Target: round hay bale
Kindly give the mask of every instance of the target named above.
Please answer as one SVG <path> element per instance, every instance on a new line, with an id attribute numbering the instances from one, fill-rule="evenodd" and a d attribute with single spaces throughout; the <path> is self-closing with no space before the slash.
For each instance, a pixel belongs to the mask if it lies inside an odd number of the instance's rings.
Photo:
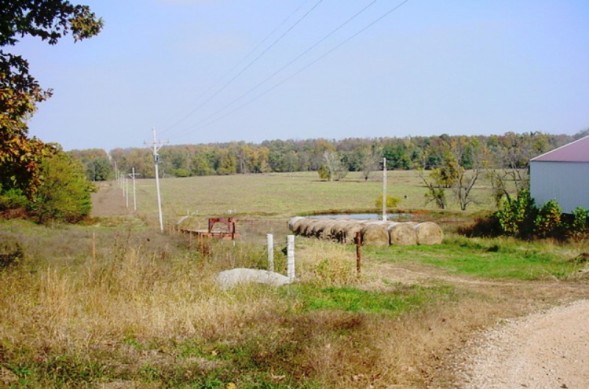
<path id="1" fill-rule="evenodd" d="M 296 221 L 293 225 L 293 229 L 292 231 L 297 235 L 303 234 L 302 233 L 303 228 L 306 224 L 306 220 L 308 219 L 302 218 L 300 220 Z"/>
<path id="2" fill-rule="evenodd" d="M 306 219 L 303 217 L 297 216 L 289 219 L 288 223 L 288 227 L 291 232 L 296 232 L 296 228 L 300 221 Z"/>
<path id="3" fill-rule="evenodd" d="M 347 244 L 351 244 L 355 243 L 354 241 L 356 233 L 361 232 L 364 226 L 361 222 L 355 221 L 351 221 L 347 223 L 342 227 L 343 231 L 343 237 L 342 242 Z"/>
<path id="4" fill-rule="evenodd" d="M 389 224 L 388 230 L 389 234 L 390 242 L 393 245 L 417 245 L 417 234 L 414 227 L 413 223 L 396 223 L 394 222 Z"/>
<path id="5" fill-rule="evenodd" d="M 321 228 L 322 227 L 320 231 L 318 231 L 318 237 L 321 239 L 327 240 L 331 240 L 332 238 L 332 227 L 337 223 L 333 220 L 328 220 L 324 222 L 326 223 L 321 224 Z"/>
<path id="6" fill-rule="evenodd" d="M 306 230 L 306 236 L 309 237 L 316 237 L 317 235 L 318 228 L 320 227 L 319 225 L 321 222 L 321 220 L 315 220 L 311 219 Z"/>
<path id="7" fill-rule="evenodd" d="M 307 218 L 302 221 L 300 227 L 300 235 L 308 237 L 310 235 L 313 224 L 317 222 L 316 220 L 310 219 Z"/>
<path id="8" fill-rule="evenodd" d="M 348 221 L 342 220 L 337 220 L 332 224 L 331 231 L 331 239 L 338 242 L 343 243 L 344 239 L 344 228 Z"/>
<path id="9" fill-rule="evenodd" d="M 295 235 L 299 235 L 301 234 L 301 230 L 306 220 L 307 219 L 303 218 L 299 220 L 298 220 L 292 224 L 292 231 Z"/>
<path id="10" fill-rule="evenodd" d="M 389 235 L 388 230 L 386 224 L 378 223 L 371 223 L 364 226 L 362 230 L 362 236 L 363 244 L 367 245 L 376 246 L 385 246 L 389 245 Z"/>
<path id="11" fill-rule="evenodd" d="M 443 239 L 443 232 L 441 228 L 435 223 L 431 222 L 424 222 L 416 225 L 415 229 L 417 236 L 417 243 L 420 245 L 427 245 L 440 244 Z"/>
<path id="12" fill-rule="evenodd" d="M 327 222 L 326 220 L 315 220 L 315 221 L 312 225 L 309 231 L 309 236 L 315 237 L 319 238 L 321 233 L 325 227 L 325 226 Z"/>

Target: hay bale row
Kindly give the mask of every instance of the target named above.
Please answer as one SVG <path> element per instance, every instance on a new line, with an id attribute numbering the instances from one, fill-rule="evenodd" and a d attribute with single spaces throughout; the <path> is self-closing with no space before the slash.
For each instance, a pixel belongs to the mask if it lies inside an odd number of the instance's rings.
<path id="1" fill-rule="evenodd" d="M 295 234 L 307 237 L 314 237 L 320 239 L 336 241 L 341 243 L 350 244 L 354 243 L 356 234 L 360 232 L 364 244 L 380 246 L 389 245 L 430 245 L 442 243 L 443 232 L 437 224 L 432 222 L 417 223 L 413 222 L 398 222 L 359 220 L 331 219 L 319 219 L 295 217 L 289 220 L 288 227 Z"/>

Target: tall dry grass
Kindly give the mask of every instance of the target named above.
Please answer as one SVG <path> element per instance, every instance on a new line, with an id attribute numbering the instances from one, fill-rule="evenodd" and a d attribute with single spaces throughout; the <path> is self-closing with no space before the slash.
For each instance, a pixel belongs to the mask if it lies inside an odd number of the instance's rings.
<path id="1" fill-rule="evenodd" d="M 81 261 L 70 258 L 39 259 L 29 257 L 25 265 L 0 270 L 0 361 L 18 370 L 18 366 L 25 365 L 30 369 L 35 365 L 50 370 L 42 379 L 50 380 L 51 364 L 60 358 L 99 362 L 108 370 L 128 359 L 120 354 L 128 354 L 128 343 L 147 344 L 194 339 L 203 344 L 219 337 L 228 340 L 239 337 L 239 333 L 229 330 L 243 327 L 246 322 L 255 321 L 265 312 L 279 313 L 282 308 L 275 298 L 260 293 L 228 294 L 219 291 L 214 281 L 214 275 L 219 269 L 239 262 L 239 249 L 235 257 L 220 249 L 221 256 L 218 260 L 199 258 L 198 254 L 184 251 L 183 256 L 170 256 L 171 247 L 153 248 L 145 247 L 135 239 L 111 237 L 115 241 L 109 250 L 99 247 L 98 256 Z M 35 252 L 39 247 L 31 247 L 31 252 Z M 138 355 L 137 363 L 144 359 Z"/>
<path id="2" fill-rule="evenodd" d="M 50 229 L 15 223 L 1 226 L 4 235 L 22 242 L 26 255 L 25 262 L 0 270 L 0 385 L 30 387 L 199 387 L 222 388 L 233 382 L 240 388 L 268 387 L 281 388 L 350 388 L 427 387 L 433 382 L 451 388 L 451 376 L 447 381 L 440 380 L 439 372 L 446 358 L 470 332 L 492 322 L 499 316 L 515 314 L 528 308 L 536 293 L 530 289 L 529 298 L 516 305 L 508 303 L 503 291 L 487 287 L 472 290 L 464 286 L 446 287 L 451 293 L 436 293 L 436 284 L 422 302 L 394 314 L 341 309 L 309 309 L 311 300 L 326 290 L 373 291 L 378 303 L 383 302 L 378 293 L 391 297 L 408 296 L 421 290 L 387 280 L 388 275 L 366 262 L 360 277 L 356 273 L 353 247 L 312 240 L 297 240 L 297 266 L 299 284 L 278 289 L 253 285 L 222 291 L 215 283 L 216 272 L 233 267 L 264 267 L 265 247 L 255 242 L 212 242 L 209 251 L 201 253 L 182 236 L 156 234 L 133 226 L 113 228 L 73 227 Z M 278 248 L 275 257 L 278 271 L 284 271 L 285 261 Z M 522 296 L 522 289 L 515 286 L 507 295 Z"/>

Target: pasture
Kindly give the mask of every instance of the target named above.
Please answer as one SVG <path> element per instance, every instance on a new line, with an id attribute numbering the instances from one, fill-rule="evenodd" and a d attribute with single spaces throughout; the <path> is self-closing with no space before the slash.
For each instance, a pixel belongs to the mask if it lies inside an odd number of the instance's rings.
<path id="1" fill-rule="evenodd" d="M 509 238 L 471 239 L 458 235 L 456 225 L 469 223 L 477 212 L 493 209 L 489 184 L 484 180 L 476 190 L 477 204 L 461 213 L 455 203 L 444 213 L 424 204 L 424 189 L 416 172 L 389 172 L 389 194 L 401 198 L 400 209 L 418 211 L 415 217 L 436 219 L 447 233 L 443 244 L 434 246 L 364 247 L 362 274 L 355 273 L 355 247 L 313 239 L 296 237 L 297 283 L 279 288 L 248 284 L 225 292 L 214 281 L 218 271 L 238 267 L 265 268 L 266 262 L 265 233 L 276 233 L 275 267 L 283 273 L 286 260 L 281 245 L 287 233 L 286 220 L 293 215 L 342 210 L 356 212 L 371 211 L 382 187 L 377 175 L 367 182 L 351 174 L 341 182 L 320 182 L 315 174 L 304 173 L 165 179 L 161 181 L 166 234 L 158 233 L 154 180 L 137 180 L 138 212 L 126 207 L 120 188 L 114 183 L 105 183 L 95 195 L 94 219 L 86 225 L 45 227 L 18 220 L 0 222 L 0 242 L 5 242 L 3 255 L 12 247 L 21 247 L 24 254 L 13 263 L 0 269 L 0 387 L 91 388 L 324 388 L 457 387 L 454 374 L 459 350 L 477 331 L 503 320 L 576 298 L 586 297 L 589 290 L 582 253 L 589 251 L 589 245 L 583 241 L 562 243 L 550 241 L 524 242 Z M 243 238 L 235 242 L 211 242 L 205 250 L 171 228 L 186 213 L 194 215 L 194 223 L 201 228 L 207 216 L 235 215 Z"/>
<path id="2" fill-rule="evenodd" d="M 351 172 L 344 180 L 331 182 L 321 181 L 316 172 L 297 172 L 250 175 L 210 176 L 183 178 L 167 178 L 160 180 L 163 213 L 167 224 L 173 224 L 182 216 L 189 214 L 194 215 L 196 219 L 202 219 L 212 215 L 233 215 L 258 219 L 286 220 L 289 216 L 319 213 L 346 212 L 382 212 L 375 205 L 376 200 L 382 195 L 382 174 L 374 171 L 368 181 L 364 180 L 359 173 Z M 387 177 L 387 194 L 399 198 L 398 209 L 406 211 L 416 210 L 434 212 L 439 211 L 433 203 L 427 204 L 425 197 L 426 189 L 417 171 L 389 171 Z M 157 224 L 157 202 L 154 179 L 137 179 L 136 183 L 137 215 L 150 224 Z M 491 197 L 491 184 L 484 174 L 473 191 L 474 202 L 465 212 L 461 212 L 458 206 L 452 199 L 452 191 L 448 188 L 449 205 L 445 213 L 466 214 L 494 209 L 494 203 Z M 130 197 L 129 208 L 125 209 L 125 201 L 121 194 L 95 204 L 94 214 L 98 216 L 133 214 L 132 193 L 132 182 L 128 181 Z"/>

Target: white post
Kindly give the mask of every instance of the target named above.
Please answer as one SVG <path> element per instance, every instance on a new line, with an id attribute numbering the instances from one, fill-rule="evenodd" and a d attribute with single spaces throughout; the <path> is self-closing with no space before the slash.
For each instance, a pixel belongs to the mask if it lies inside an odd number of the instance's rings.
<path id="1" fill-rule="evenodd" d="M 274 254 L 273 235 L 271 234 L 267 234 L 267 240 L 268 260 L 268 270 L 272 272 L 274 272 Z"/>
<path id="2" fill-rule="evenodd" d="M 126 207 L 128 210 L 129 204 L 128 187 L 128 180 L 126 176 L 124 179 L 124 194 L 126 201 Z"/>
<path id="3" fill-rule="evenodd" d="M 132 170 L 132 174 L 133 192 L 133 197 L 134 211 L 138 210 L 137 209 L 136 198 L 136 190 L 135 173 L 135 169 L 133 166 Z"/>
<path id="4" fill-rule="evenodd" d="M 159 218 L 160 230 L 163 234 L 164 231 L 163 224 L 163 218 L 161 204 L 160 186 L 159 183 L 159 175 L 158 162 L 156 159 L 155 164 L 155 170 L 156 186 L 157 196 L 158 208 Z M 154 131 L 154 135 L 155 137 L 155 133 Z M 157 158 L 157 153 L 156 156 Z"/>
<path id="5" fill-rule="evenodd" d="M 287 275 L 291 283 L 295 280 L 295 235 L 288 235 L 287 238 Z"/>
<path id="6" fill-rule="evenodd" d="M 160 230 L 163 234 L 164 230 L 163 225 L 163 218 L 161 204 L 161 198 L 159 180 L 159 170 L 158 166 L 159 162 L 159 157 L 158 152 L 162 145 L 162 144 L 158 143 L 155 128 L 153 130 L 153 152 L 155 172 L 156 185 L 158 208 Z"/>
<path id="7" fill-rule="evenodd" d="M 387 185 L 387 169 L 386 165 L 387 161 L 386 158 L 383 158 L 383 190 L 382 219 L 383 221 L 387 221 L 387 211 L 386 213 L 387 207 L 386 201 L 387 199 L 387 193 L 386 189 Z"/>

